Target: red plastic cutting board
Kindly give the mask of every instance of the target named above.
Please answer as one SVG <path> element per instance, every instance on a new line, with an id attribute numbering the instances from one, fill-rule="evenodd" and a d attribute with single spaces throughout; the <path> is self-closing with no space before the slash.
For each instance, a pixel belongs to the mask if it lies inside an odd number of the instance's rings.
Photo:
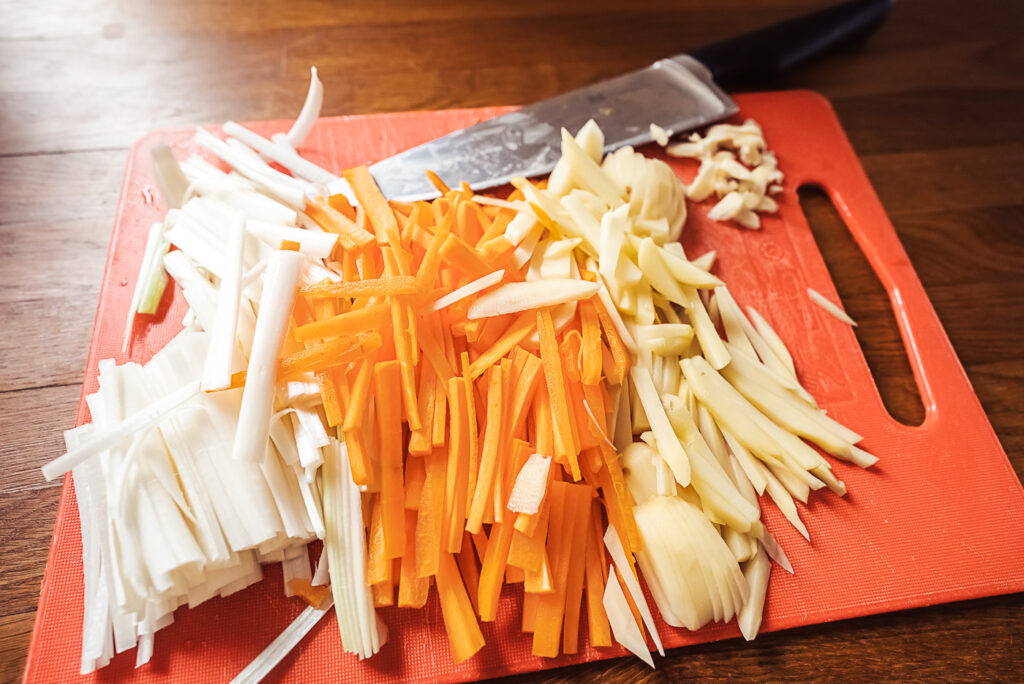
<path id="1" fill-rule="evenodd" d="M 841 499 L 822 490 L 800 511 L 814 540 L 809 545 L 766 503 L 765 518 L 792 560 L 796 575 L 774 569 L 762 632 L 938 603 L 1024 590 L 1024 493 L 890 224 L 827 100 L 806 91 L 737 96 L 741 118 L 758 120 L 787 177 L 778 215 L 765 217 L 762 231 L 752 232 L 706 220 L 707 204 L 692 209 L 683 240 L 691 254 L 718 249 L 719 271 L 739 300 L 762 311 L 791 348 L 802 381 L 830 414 L 865 436 L 863 446 L 883 459 L 868 472 L 839 462 L 834 468 L 851 492 Z M 341 651 L 336 622 L 331 614 L 275 671 L 273 677 L 288 681 L 470 680 L 623 655 L 619 649 L 587 649 L 575 656 L 543 661 L 530 655 L 530 637 L 519 634 L 519 593 L 505 591 L 497 623 L 482 625 L 488 646 L 460 667 L 451 664 L 438 605 L 433 597 L 424 611 L 382 610 L 392 636 L 380 654 L 363 664 Z M 907 427 L 891 419 L 884 408 L 853 331 L 807 300 L 807 286 L 839 301 L 798 201 L 797 189 L 807 183 L 821 185 L 832 198 L 890 296 L 927 413 L 922 426 Z M 211 682 L 231 679 L 303 609 L 299 602 L 283 596 L 279 569 L 268 565 L 266 581 L 236 595 L 177 612 L 176 623 L 158 633 L 152 662 L 135 671 L 133 653 L 124 653 L 90 680 Z M 119 360 L 121 332 L 148 227 L 165 209 L 152 201 L 149 148 L 167 141 L 181 154 L 197 151 L 185 129 L 151 134 L 137 144 L 129 158 L 98 308 L 83 393 L 94 391 L 97 361 L 111 356 Z M 81 550 L 77 510 L 69 477 L 64 486 L 25 674 L 30 683 L 75 680 L 78 671 L 82 610 Z M 506 110 L 482 109 L 334 118 L 319 121 L 303 151 L 314 161 L 334 170 L 372 161 Z M 132 358 L 144 361 L 177 330 L 185 307 L 177 291 L 156 316 L 137 323 Z M 736 627 L 715 625 L 694 634 L 660 625 L 667 647 L 739 636 Z M 266 134 L 287 128 L 281 121 L 254 125 Z M 77 420 L 88 420 L 83 401 Z"/>

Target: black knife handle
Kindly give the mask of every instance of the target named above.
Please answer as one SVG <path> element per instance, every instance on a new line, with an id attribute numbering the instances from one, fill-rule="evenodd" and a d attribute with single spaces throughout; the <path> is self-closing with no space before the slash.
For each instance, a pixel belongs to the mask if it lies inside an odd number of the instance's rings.
<path id="1" fill-rule="evenodd" d="M 801 62 L 840 44 L 869 34 L 881 25 L 889 13 L 893 0 L 849 0 L 840 4 L 749 33 L 701 48 L 690 54 L 710 70 L 716 82 L 746 82 L 768 79 Z"/>

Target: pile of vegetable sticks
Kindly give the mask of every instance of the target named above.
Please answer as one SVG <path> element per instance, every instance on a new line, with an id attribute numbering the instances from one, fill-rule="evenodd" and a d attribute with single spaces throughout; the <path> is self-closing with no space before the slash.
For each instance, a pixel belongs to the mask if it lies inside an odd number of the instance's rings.
<path id="1" fill-rule="evenodd" d="M 338 250 L 342 280 L 300 288 L 280 369 L 301 368 L 313 372 L 320 387 L 326 421 L 346 447 L 353 481 L 365 490 L 369 512 L 367 576 L 377 607 L 396 605 L 415 609 L 426 604 L 431 577 L 436 584 L 454 660 L 463 661 L 484 645 L 477 620 L 494 621 L 503 585 L 520 582 L 525 590 L 523 628 L 533 633 L 533 653 L 549 657 L 578 651 L 582 600 L 585 594 L 592 646 L 612 645 L 602 599 L 608 571 L 602 547 L 602 506 L 624 536 L 627 549 L 635 550 L 638 537 L 616 452 L 609 439 L 619 388 L 629 369 L 629 355 L 600 300 L 584 299 L 557 334 L 549 308 L 472 319 L 467 316 L 480 291 L 440 308 L 434 304 L 445 295 L 486 277 L 495 289 L 524 277 L 513 261 L 515 248 L 503 235 L 516 212 L 509 208 L 476 203 L 470 190 L 441 187 L 442 196 L 430 203 L 387 203 L 364 167 L 345 172 L 361 211 L 356 211 L 341 194 L 310 202 L 310 213 L 324 229 L 349 236 L 371 231 L 375 238 L 358 250 Z M 534 512 L 509 511 L 509 500 L 522 468 L 533 454 L 552 455 L 554 463 L 530 483 L 540 504 Z M 583 271 L 584 280 L 596 280 L 596 274 Z"/>

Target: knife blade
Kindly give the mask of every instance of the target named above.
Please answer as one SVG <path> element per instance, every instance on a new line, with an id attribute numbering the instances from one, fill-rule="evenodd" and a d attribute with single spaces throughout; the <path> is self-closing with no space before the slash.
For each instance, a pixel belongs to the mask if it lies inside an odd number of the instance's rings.
<path id="1" fill-rule="evenodd" d="M 574 132 L 593 118 L 605 134 L 605 153 L 624 146 L 652 142 L 651 123 L 658 125 L 671 135 L 692 130 L 736 114 L 738 108 L 715 81 L 724 79 L 733 82 L 761 80 L 840 44 L 870 33 L 885 20 L 893 0 L 850 0 L 844 3 L 700 49 L 691 55 L 683 54 L 660 60 L 644 68 L 585 86 L 454 132 L 370 165 L 370 171 L 387 198 L 408 201 L 436 197 L 438 193 L 425 174 L 430 169 L 451 185 L 466 181 L 474 191 L 497 186 L 517 177 L 530 177 L 549 173 L 560 156 L 561 128 Z"/>

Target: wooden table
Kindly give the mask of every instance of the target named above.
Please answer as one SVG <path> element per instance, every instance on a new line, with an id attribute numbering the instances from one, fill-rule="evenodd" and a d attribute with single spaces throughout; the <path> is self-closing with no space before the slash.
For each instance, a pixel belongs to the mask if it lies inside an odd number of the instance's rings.
<path id="1" fill-rule="evenodd" d="M 57 483 L 45 484 L 37 467 L 63 451 L 61 434 L 74 420 L 95 306 L 128 145 L 147 130 L 180 124 L 293 117 L 305 92 L 309 64 L 317 64 L 326 83 L 325 115 L 525 103 L 826 4 L 815 0 L 741 1 L 663 0 L 485 3 L 462 0 L 429 9 L 412 0 L 349 8 L 322 0 L 138 2 L 53 0 L 34 6 L 2 0 L 0 16 L 0 314 L 5 329 L 0 336 L 0 596 L 0 681 L 15 680 L 23 667 L 58 499 Z M 904 0 L 878 34 L 763 87 L 815 89 L 831 98 L 1020 477 L 1024 471 L 1024 343 L 1024 58 L 1021 7 L 998 0 Z M 523 682 L 586 679 L 651 681 L 668 678 L 837 679 L 1016 679 L 1024 672 L 1024 596 L 1017 594 L 764 635 L 751 645 L 736 640 L 673 651 L 653 674 L 633 658 L 517 678 Z M 847 309 L 862 323 L 857 333 L 894 416 L 914 423 L 923 413 L 890 311 L 877 281 L 822 196 L 807 193 L 805 205 Z"/>

